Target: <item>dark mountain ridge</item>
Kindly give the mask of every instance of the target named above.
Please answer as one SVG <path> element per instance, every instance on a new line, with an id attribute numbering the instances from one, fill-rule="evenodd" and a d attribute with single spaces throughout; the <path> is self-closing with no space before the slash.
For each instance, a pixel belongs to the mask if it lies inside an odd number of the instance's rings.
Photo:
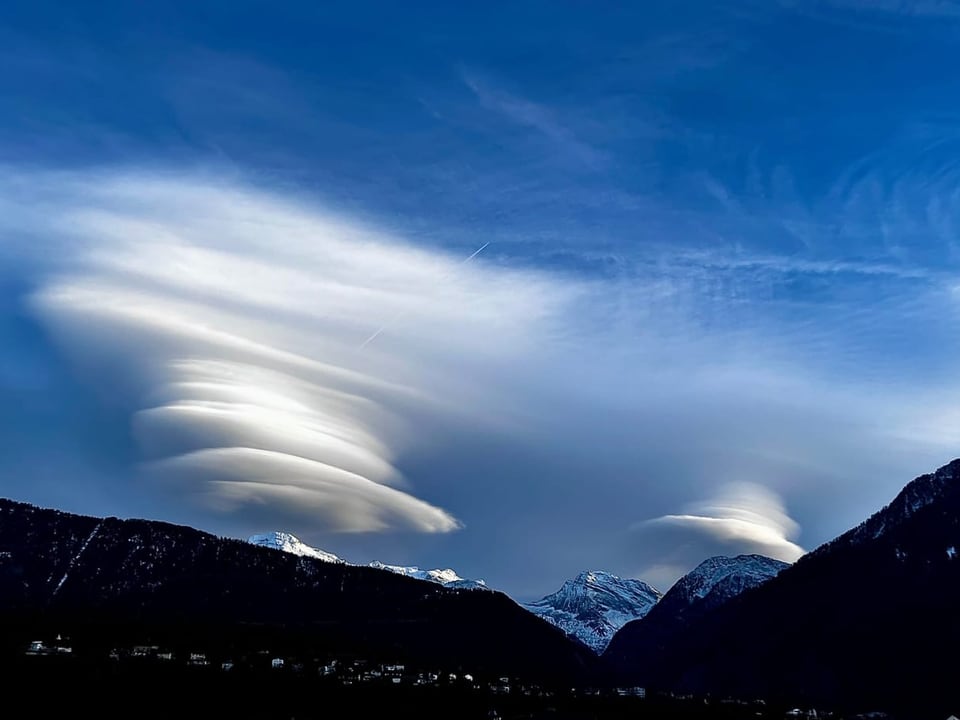
<path id="1" fill-rule="evenodd" d="M 732 557 L 719 556 L 707 559 L 675 583 L 650 613 L 656 613 L 655 617 L 684 620 L 703 614 L 727 602 L 750 588 L 759 586 L 789 567 L 788 563 L 757 554 L 749 554 Z"/>
<path id="2" fill-rule="evenodd" d="M 690 626 L 748 590 L 759 587 L 790 565 L 787 563 L 760 555 L 743 555 L 734 557 L 716 557 L 707 559 L 696 568 L 676 582 L 645 617 L 627 624 L 615 635 L 606 654 L 607 659 L 616 659 L 616 664 L 622 669 L 638 666 L 635 672 L 642 675 L 643 666 L 656 661 Z"/>
<path id="3" fill-rule="evenodd" d="M 70 634 L 79 645 L 109 645 L 119 638 L 251 648 L 295 646 L 313 653 L 338 653 L 526 676 L 565 682 L 592 676 L 596 659 L 554 627 L 526 612 L 503 594 L 450 589 L 378 570 L 294 556 L 236 540 L 219 538 L 194 529 L 160 522 L 86 517 L 0 499 L 0 622 L 8 645 L 22 643 L 34 634 L 55 631 Z"/>

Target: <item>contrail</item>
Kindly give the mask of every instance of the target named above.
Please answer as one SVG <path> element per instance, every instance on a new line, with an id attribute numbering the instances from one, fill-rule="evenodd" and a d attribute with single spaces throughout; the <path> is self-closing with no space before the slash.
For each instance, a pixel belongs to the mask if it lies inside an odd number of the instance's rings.
<path id="1" fill-rule="evenodd" d="M 392 324 L 402 316 L 403 311 L 397 313 L 388 321 L 382 325 L 359 345 L 357 349 L 363 349 L 368 345 L 385 330 L 388 326 Z M 461 262 L 461 266 L 468 263 L 485 249 L 490 244 L 489 240 L 476 250 L 469 256 Z M 445 278 L 446 275 L 440 278 L 441 279 Z"/>
<path id="2" fill-rule="evenodd" d="M 471 260 L 475 257 L 487 247 L 491 243 L 488 241 L 483 245 L 475 251 L 460 264 L 465 264 Z"/>
<path id="3" fill-rule="evenodd" d="M 359 345 L 358 349 L 363 349 L 379 335 L 383 332 L 386 326 L 384 325 L 379 328 L 370 336 Z M 397 319 L 396 317 L 391 320 Z"/>

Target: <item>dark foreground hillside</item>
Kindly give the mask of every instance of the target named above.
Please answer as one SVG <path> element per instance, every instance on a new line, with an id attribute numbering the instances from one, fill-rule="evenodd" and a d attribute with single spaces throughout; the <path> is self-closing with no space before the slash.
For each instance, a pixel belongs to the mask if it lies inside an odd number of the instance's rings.
<path id="1" fill-rule="evenodd" d="M 622 678 L 657 687 L 788 700 L 800 704 L 831 706 L 859 710 L 889 709 L 909 718 L 943 718 L 960 713 L 960 461 L 955 461 L 935 472 L 912 481 L 888 506 L 857 527 L 806 556 L 768 582 L 675 631 L 659 652 L 650 653 L 650 634 L 642 621 L 625 626 L 613 639 L 605 658 L 617 666 Z"/>
<path id="2" fill-rule="evenodd" d="M 80 662 L 66 657 L 23 657 L 0 664 L 6 687 L 16 689 L 16 701 L 30 704 L 28 713 L 42 717 L 155 718 L 261 718 L 265 720 L 315 720 L 334 718 L 389 718 L 425 720 L 651 720 L 770 720 L 783 718 L 786 710 L 759 704 L 707 703 L 700 699 L 619 696 L 613 691 L 557 689 L 549 690 L 537 685 L 514 683 L 507 693 L 497 678 L 465 682 L 462 676 L 450 681 L 443 677 L 437 684 L 416 685 L 406 676 L 401 686 L 380 680 L 343 684 L 342 678 L 317 676 L 312 667 L 273 669 L 266 667 L 235 667 L 225 671 L 218 665 L 191 667 L 182 663 L 131 659 Z"/>

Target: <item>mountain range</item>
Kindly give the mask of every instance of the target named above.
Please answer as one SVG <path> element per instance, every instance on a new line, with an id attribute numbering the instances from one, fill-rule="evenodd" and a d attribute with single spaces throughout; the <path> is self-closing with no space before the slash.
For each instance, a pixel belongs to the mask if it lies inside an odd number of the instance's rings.
<path id="1" fill-rule="evenodd" d="M 620 577 L 603 571 L 584 571 L 565 583 L 559 590 L 537 601 L 521 604 L 525 609 L 561 629 L 565 634 L 599 654 L 603 652 L 616 632 L 630 621 L 645 617 L 656 605 L 661 623 L 680 621 L 697 609 L 704 610 L 716 607 L 748 588 L 757 586 L 777 573 L 786 563 L 756 555 L 746 555 L 735 558 L 718 557 L 709 559 L 674 585 L 663 601 L 660 591 L 641 580 Z M 374 561 L 365 566 L 456 589 L 489 590 L 484 581 L 461 578 L 453 569 L 423 570 L 415 566 L 400 566 Z M 308 545 L 291 533 L 277 531 L 250 536 L 249 543 L 295 555 L 335 563 L 347 562 L 333 553 Z"/>
<path id="2" fill-rule="evenodd" d="M 525 609 L 500 592 L 465 590 L 457 573 L 390 566 L 356 566 L 280 532 L 244 543 L 161 522 L 84 517 L 0 499 L 0 652 L 14 653 L 35 635 L 55 630 L 69 633 L 81 653 L 106 648 L 119 640 L 148 639 L 188 648 L 206 644 L 235 653 L 240 648 L 295 648 L 315 656 L 345 654 L 538 677 L 561 683 L 606 683 L 724 698 L 763 698 L 771 701 L 860 712 L 880 708 L 911 718 L 944 717 L 957 711 L 960 629 L 960 459 L 909 483 L 887 506 L 856 527 L 789 565 L 756 555 L 708 559 L 662 595 L 644 582 L 586 571 Z"/>
<path id="3" fill-rule="evenodd" d="M 415 579 L 431 582 L 453 589 L 471 590 L 476 589 L 485 590 L 489 589 L 483 580 L 462 579 L 453 569 L 437 569 L 423 570 L 415 566 L 405 566 L 391 565 L 376 561 L 372 561 L 366 567 L 383 570 Z M 303 557 L 310 557 L 333 563 L 346 563 L 346 561 L 331 553 L 308 545 L 292 534 L 284 531 L 275 531 L 270 533 L 253 535 L 247 540 L 251 544 L 284 552 Z"/>
<path id="4" fill-rule="evenodd" d="M 585 571 L 564 583 L 560 590 L 535 602 L 522 604 L 524 608 L 559 628 L 571 638 L 583 644 L 598 654 L 602 653 L 617 630 L 631 620 L 643 617 L 660 599 L 661 593 L 643 581 L 621 577 L 601 571 Z M 374 561 L 366 566 L 416 579 L 434 583 L 450 588 L 489 590 L 484 581 L 463 579 L 452 569 L 423 570 L 415 566 L 397 566 Z M 303 542 L 293 534 L 281 531 L 250 536 L 249 543 L 303 557 L 316 558 L 327 562 L 342 563 L 347 562 L 336 555 Z"/>
<path id="5" fill-rule="evenodd" d="M 293 534 L 281 531 L 275 531 L 270 533 L 256 534 L 249 537 L 248 542 L 253 545 L 269 548 L 302 557 L 309 557 L 332 563 L 345 563 L 345 561 L 334 554 L 311 546 L 303 542 Z"/>

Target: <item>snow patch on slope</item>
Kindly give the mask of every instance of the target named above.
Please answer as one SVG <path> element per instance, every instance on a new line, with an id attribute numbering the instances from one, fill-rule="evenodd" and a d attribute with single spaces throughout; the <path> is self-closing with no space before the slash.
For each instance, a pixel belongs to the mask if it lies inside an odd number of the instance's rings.
<path id="1" fill-rule="evenodd" d="M 416 579 L 432 582 L 448 587 L 454 587 L 464 589 L 488 589 L 483 580 L 472 580 L 461 578 L 453 569 L 438 569 L 422 570 L 415 566 L 398 566 L 385 564 L 374 560 L 369 566 L 378 569 L 384 570 Z"/>
<path id="2" fill-rule="evenodd" d="M 51 595 L 51 599 L 57 595 L 66 581 L 70 573 L 77 563 L 91 542 L 97 535 L 103 525 L 104 520 L 100 520 L 89 535 L 84 541 L 76 554 L 70 561 L 66 570 L 54 589 Z"/>
<path id="3" fill-rule="evenodd" d="M 333 563 L 344 563 L 345 561 L 333 554 L 306 544 L 290 533 L 276 531 L 271 533 L 252 535 L 248 541 L 252 544 L 281 551 L 298 556 L 314 558 Z"/>

